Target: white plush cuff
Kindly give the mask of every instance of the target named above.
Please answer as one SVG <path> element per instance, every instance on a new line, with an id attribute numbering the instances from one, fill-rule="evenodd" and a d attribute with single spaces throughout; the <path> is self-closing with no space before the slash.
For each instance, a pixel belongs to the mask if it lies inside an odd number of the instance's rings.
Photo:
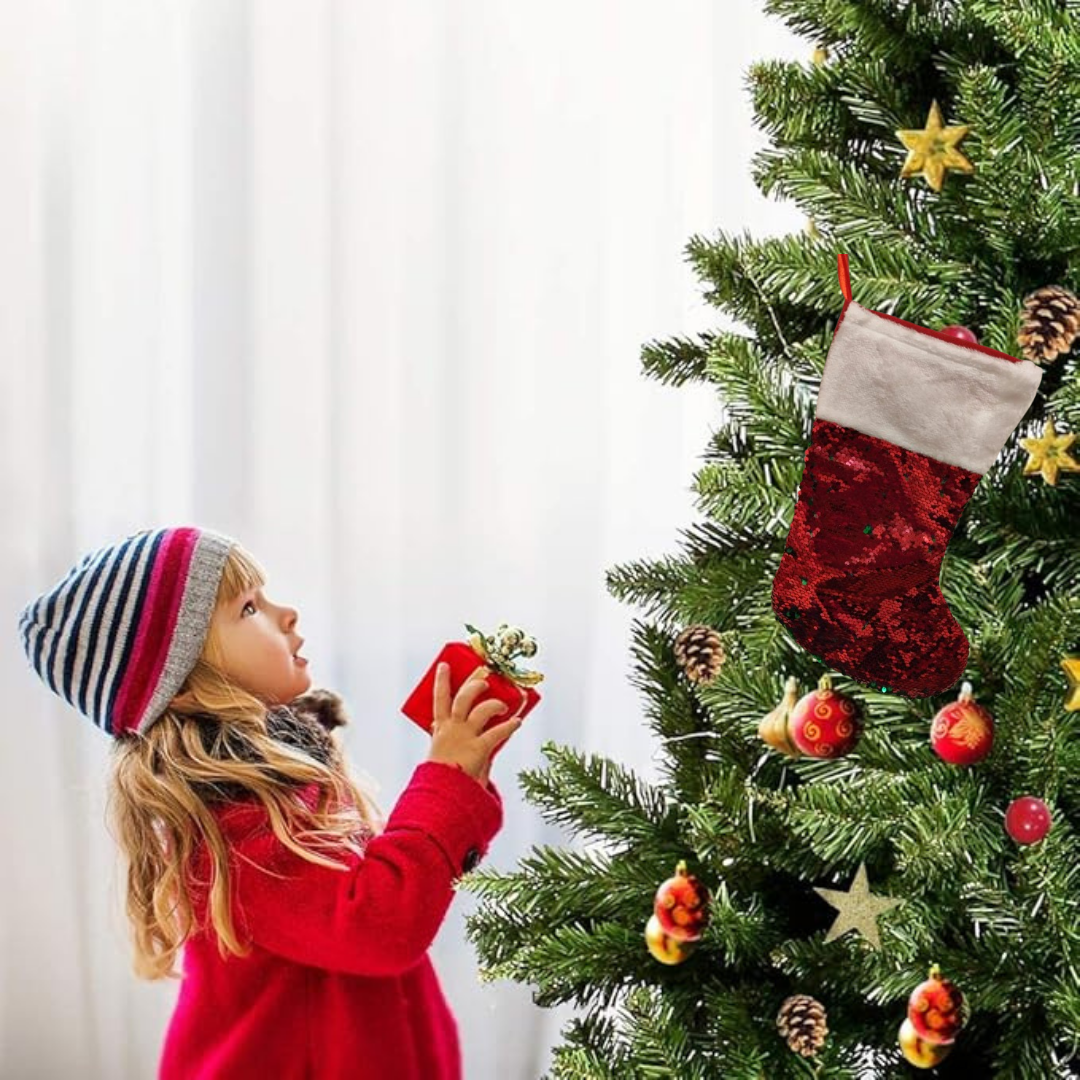
<path id="1" fill-rule="evenodd" d="M 988 470 L 1034 399 L 1044 371 L 1030 360 L 1010 360 L 932 336 L 889 319 L 852 301 L 848 306 L 829 350 L 820 386 L 816 416 L 979 474 Z"/>

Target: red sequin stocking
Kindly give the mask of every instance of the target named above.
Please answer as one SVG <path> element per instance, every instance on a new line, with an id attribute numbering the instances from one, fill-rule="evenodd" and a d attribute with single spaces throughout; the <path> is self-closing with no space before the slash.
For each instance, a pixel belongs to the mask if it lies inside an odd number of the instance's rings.
<path id="1" fill-rule="evenodd" d="M 1038 366 L 977 345 L 970 345 L 851 303 L 845 256 L 841 256 L 841 283 L 847 299 L 826 362 L 792 524 L 773 586 L 772 610 L 803 648 L 857 681 L 916 698 L 946 691 L 963 676 L 969 652 L 968 641 L 938 587 L 941 565 L 950 538 L 977 485 L 1034 398 L 1043 372 Z"/>

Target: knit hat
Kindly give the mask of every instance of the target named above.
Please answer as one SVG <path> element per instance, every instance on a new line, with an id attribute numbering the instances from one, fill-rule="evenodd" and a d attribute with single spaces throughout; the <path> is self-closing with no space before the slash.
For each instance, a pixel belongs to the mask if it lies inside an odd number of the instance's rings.
<path id="1" fill-rule="evenodd" d="M 200 655 L 209 627 L 226 558 L 236 541 L 222 534 L 193 526 L 144 530 L 83 556 L 53 587 L 26 605 L 19 617 L 19 636 L 31 665 L 48 687 L 107 733 L 117 738 L 135 732 L 144 734 L 178 692 Z"/>

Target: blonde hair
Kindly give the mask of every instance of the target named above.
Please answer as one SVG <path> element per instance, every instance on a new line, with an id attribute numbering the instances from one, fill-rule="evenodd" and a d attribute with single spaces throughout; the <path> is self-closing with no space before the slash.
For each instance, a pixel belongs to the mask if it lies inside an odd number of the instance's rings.
<path id="1" fill-rule="evenodd" d="M 134 947 L 134 973 L 141 979 L 184 978 L 173 966 L 179 949 L 196 928 L 191 883 L 200 888 L 208 883 L 191 875 L 193 854 L 202 843 L 211 861 L 211 886 L 207 908 L 222 957 L 250 955 L 250 944 L 240 943 L 231 917 L 229 850 L 210 804 L 237 796 L 262 802 L 276 837 L 298 856 L 319 865 L 343 869 L 346 865 L 321 856 L 299 841 L 309 839 L 334 851 L 362 852 L 362 836 L 380 833 L 386 823 L 376 802 L 350 776 L 341 750 L 326 731 L 329 763 L 273 737 L 267 726 L 267 704 L 231 681 L 222 667 L 218 643 L 211 625 L 202 653 L 178 694 L 144 734 L 129 733 L 116 739 L 107 799 L 107 823 L 127 863 L 126 906 Z M 237 545 L 229 551 L 216 599 L 216 610 L 250 588 L 265 585 L 265 575 L 252 557 Z M 317 781 L 320 795 L 313 810 L 296 797 L 297 787 Z"/>

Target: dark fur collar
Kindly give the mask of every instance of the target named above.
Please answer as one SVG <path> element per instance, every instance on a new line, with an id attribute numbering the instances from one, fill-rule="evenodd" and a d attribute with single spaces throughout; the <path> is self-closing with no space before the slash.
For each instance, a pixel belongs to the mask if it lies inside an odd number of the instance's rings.
<path id="1" fill-rule="evenodd" d="M 341 765 L 341 752 L 331 734 L 333 730 L 350 722 L 341 697 L 332 691 L 321 688 L 309 691 L 289 703 L 268 707 L 266 714 L 267 730 L 273 739 L 300 749 L 325 765 Z M 250 797 L 250 791 L 241 784 L 225 780 L 194 785 L 207 802 L 228 801 Z M 199 718 L 204 747 L 209 754 L 215 754 L 214 743 L 223 736 L 221 725 L 214 718 Z M 242 738 L 227 739 L 229 755 L 248 761 L 257 760 L 248 743 Z"/>

